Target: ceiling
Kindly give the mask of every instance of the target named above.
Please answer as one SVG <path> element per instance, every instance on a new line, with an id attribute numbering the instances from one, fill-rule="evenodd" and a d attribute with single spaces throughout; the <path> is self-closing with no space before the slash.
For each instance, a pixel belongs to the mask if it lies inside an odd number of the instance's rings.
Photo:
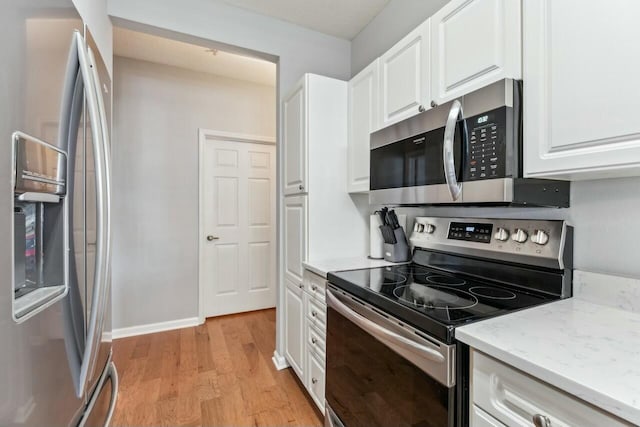
<path id="1" fill-rule="evenodd" d="M 390 0 L 223 0 L 225 3 L 295 24 L 344 39 L 351 40 L 388 4 Z"/>
<path id="2" fill-rule="evenodd" d="M 275 87 L 276 81 L 276 64 L 259 59 L 221 51 L 215 51 L 215 55 L 209 48 L 151 35 L 122 28 L 114 28 L 114 55 L 129 58 L 147 61 L 216 75 Z"/>

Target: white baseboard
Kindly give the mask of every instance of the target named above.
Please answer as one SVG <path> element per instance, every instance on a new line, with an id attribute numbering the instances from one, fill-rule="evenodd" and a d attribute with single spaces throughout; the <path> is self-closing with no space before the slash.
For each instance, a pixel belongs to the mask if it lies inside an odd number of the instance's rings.
<path id="1" fill-rule="evenodd" d="M 287 361 L 285 357 L 281 356 L 276 350 L 273 355 L 272 360 L 277 370 L 282 370 L 289 367 L 290 366 Z"/>
<path id="2" fill-rule="evenodd" d="M 33 397 L 30 397 L 26 403 L 20 407 L 15 411 L 14 420 L 14 424 L 25 424 L 36 407 L 36 403 Z"/>
<path id="3" fill-rule="evenodd" d="M 196 326 L 200 324 L 198 317 L 193 317 L 191 318 L 187 318 L 148 324 L 115 329 L 112 332 L 112 338 L 115 339 L 160 332 Z"/>

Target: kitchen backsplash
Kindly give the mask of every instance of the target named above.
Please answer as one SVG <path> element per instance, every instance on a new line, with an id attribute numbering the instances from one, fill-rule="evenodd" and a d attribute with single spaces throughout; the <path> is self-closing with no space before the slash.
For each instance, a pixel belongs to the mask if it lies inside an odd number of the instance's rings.
<path id="1" fill-rule="evenodd" d="M 443 207 L 397 208 L 396 212 L 407 214 L 410 228 L 416 216 L 448 216 L 493 218 L 565 219 L 575 227 L 574 248 L 574 265 L 576 269 L 616 275 L 640 278 L 640 263 L 637 256 L 640 245 L 640 226 L 636 219 L 640 211 L 640 178 L 625 178 L 604 180 L 572 182 L 571 207 L 567 209 L 497 207 Z M 372 206 L 371 211 L 376 209 Z"/>

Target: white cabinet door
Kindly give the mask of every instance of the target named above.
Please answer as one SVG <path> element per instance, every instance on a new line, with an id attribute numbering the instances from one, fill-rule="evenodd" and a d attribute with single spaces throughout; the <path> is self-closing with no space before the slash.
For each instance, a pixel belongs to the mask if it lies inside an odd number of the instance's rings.
<path id="1" fill-rule="evenodd" d="M 287 195 L 303 193 L 307 191 L 308 172 L 307 169 L 307 158 L 308 154 L 306 122 L 306 97 L 304 79 L 283 102 L 283 113 L 284 121 L 283 136 L 284 158 L 284 185 L 283 194 Z"/>
<path id="2" fill-rule="evenodd" d="M 307 365 L 308 373 L 307 371 L 308 381 L 306 385 L 308 391 L 313 400 L 324 415 L 325 411 L 325 370 L 323 361 L 321 361 L 319 356 L 312 352 L 307 354 Z"/>
<path id="3" fill-rule="evenodd" d="M 381 128 L 419 113 L 421 109 L 428 109 L 430 100 L 430 21 L 429 19 L 415 29 L 380 57 L 380 82 Z"/>
<path id="4" fill-rule="evenodd" d="M 307 196 L 291 196 L 284 199 L 284 244 L 285 278 L 297 285 L 303 283 L 303 269 L 302 262 L 306 260 L 307 254 Z"/>
<path id="5" fill-rule="evenodd" d="M 306 346 L 304 334 L 304 311 L 303 290 L 301 284 L 295 284 L 285 279 L 285 355 L 289 363 L 301 380 L 304 380 L 304 357 Z"/>
<path id="6" fill-rule="evenodd" d="M 606 3 L 572 0 L 523 0 L 524 151 L 524 167 L 526 176 L 584 179 L 619 176 L 640 175 L 640 56 L 635 54 L 640 36 L 640 27 L 637 22 L 640 15 L 640 2 L 633 0 L 613 0 Z"/>
<path id="7" fill-rule="evenodd" d="M 349 81 L 348 90 L 348 189 L 349 193 L 358 192 L 369 192 L 369 185 L 370 133 L 378 129 L 379 107 L 378 93 L 379 87 L 379 59 L 377 59 Z"/>
<path id="8" fill-rule="evenodd" d="M 431 88 L 433 100 L 439 105 L 504 78 L 521 79 L 521 4 L 519 0 L 452 0 L 431 17 L 431 56 L 432 84 Z"/>

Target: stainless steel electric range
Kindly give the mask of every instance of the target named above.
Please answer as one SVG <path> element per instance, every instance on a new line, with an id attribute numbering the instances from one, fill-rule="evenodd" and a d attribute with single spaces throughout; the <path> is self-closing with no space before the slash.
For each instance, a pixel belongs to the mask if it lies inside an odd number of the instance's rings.
<path id="1" fill-rule="evenodd" d="M 469 348 L 455 339 L 455 327 L 571 296 L 573 228 L 562 221 L 491 219 L 429 218 L 417 218 L 410 241 L 414 247 L 412 262 L 404 265 L 329 273 L 327 297 L 326 426 L 412 426 L 447 427 L 468 426 Z"/>

